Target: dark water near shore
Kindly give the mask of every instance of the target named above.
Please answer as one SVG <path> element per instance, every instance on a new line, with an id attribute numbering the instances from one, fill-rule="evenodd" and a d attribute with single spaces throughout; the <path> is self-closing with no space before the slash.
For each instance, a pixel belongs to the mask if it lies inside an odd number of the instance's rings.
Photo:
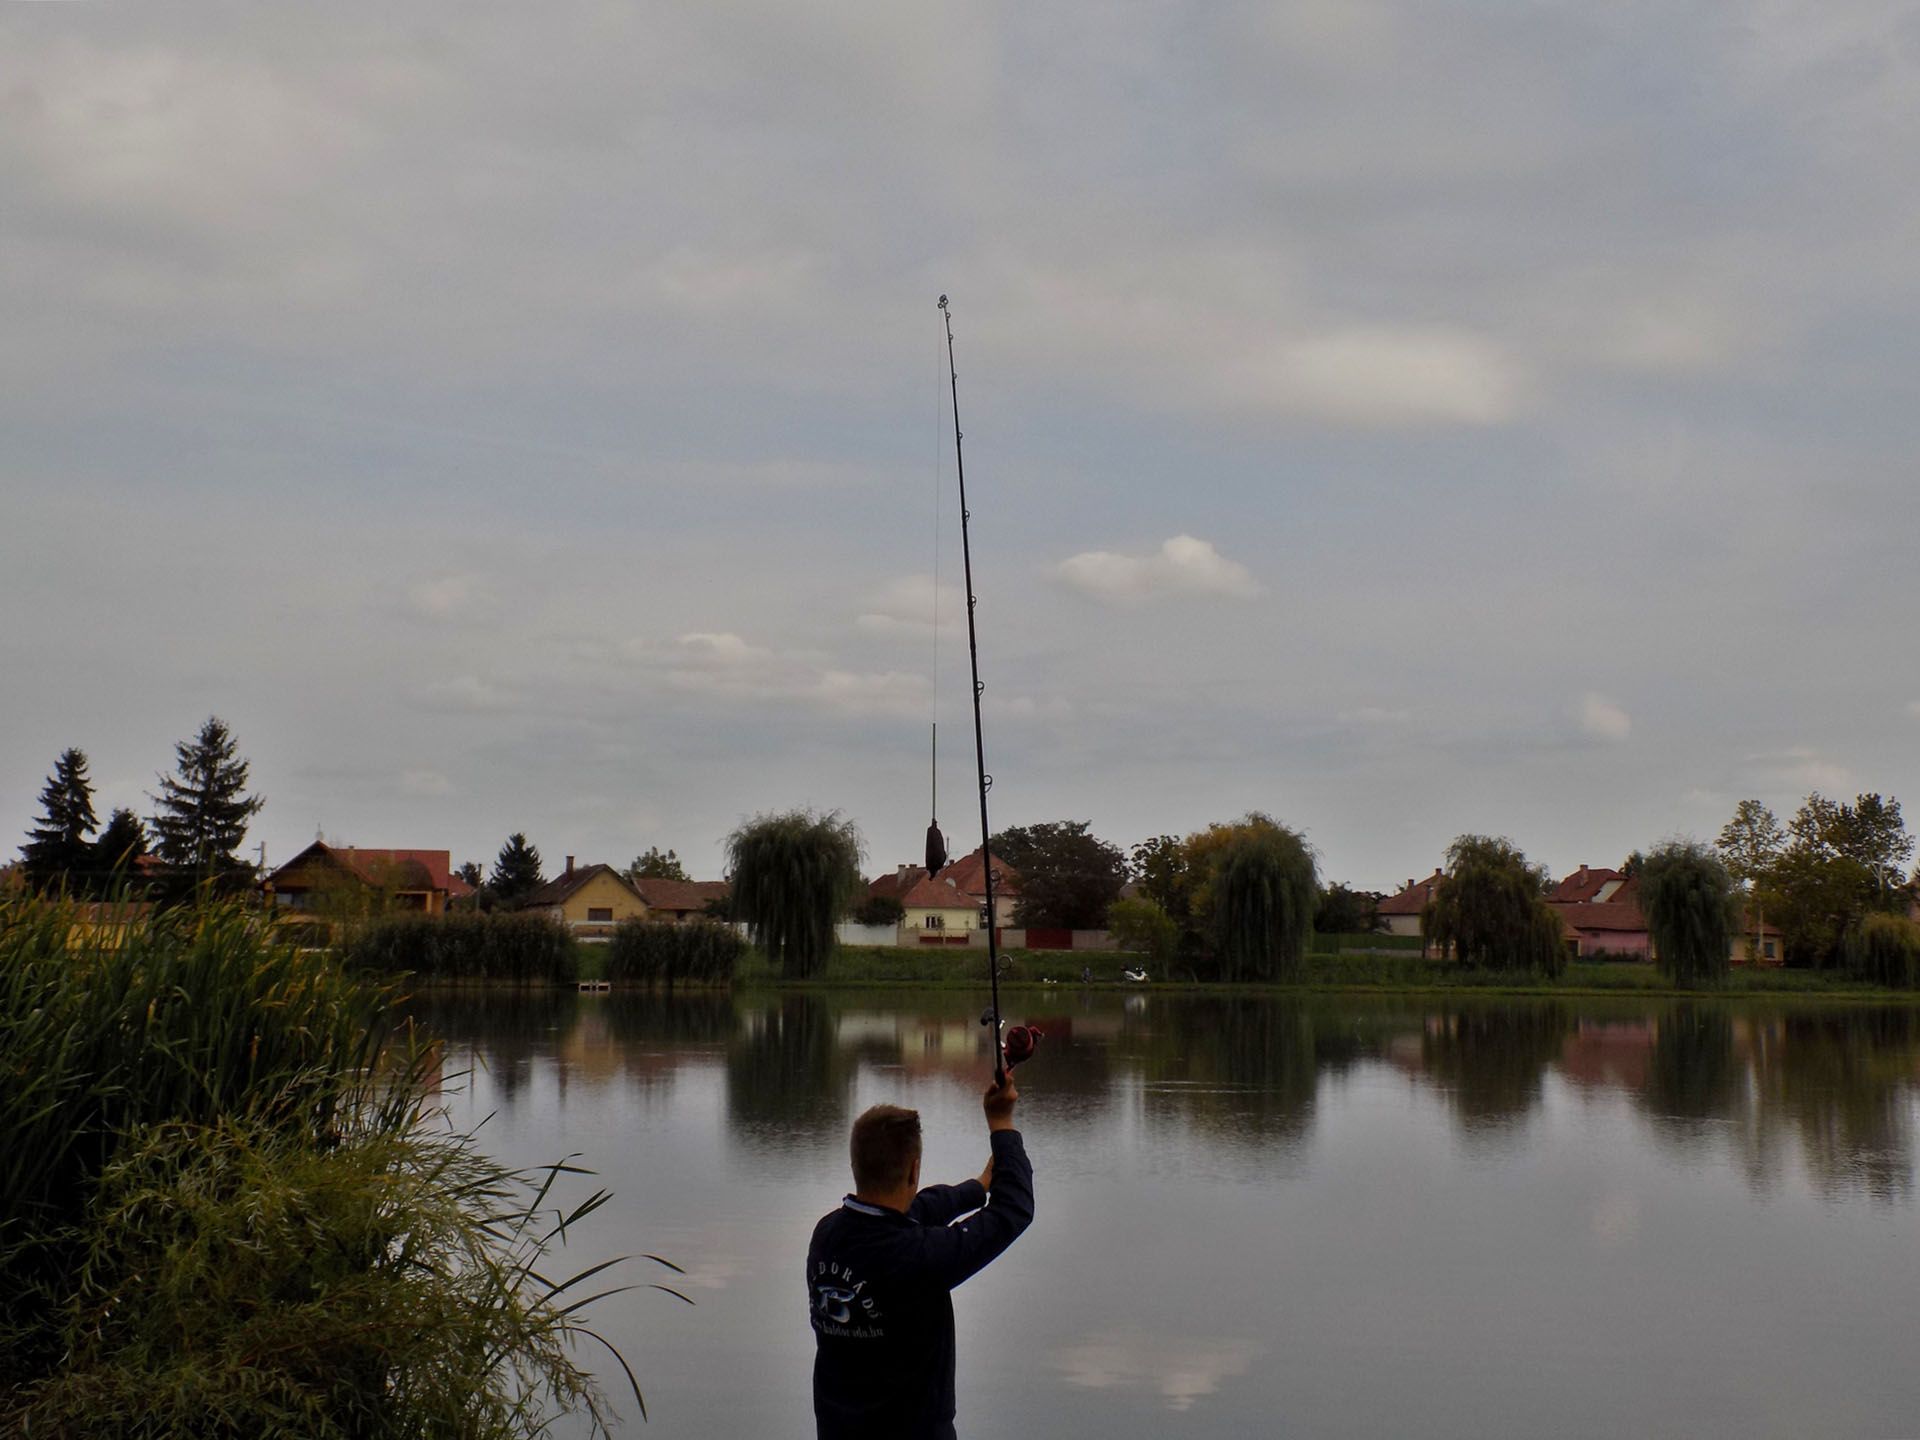
<path id="1" fill-rule="evenodd" d="M 1023 1128 L 1037 1168 L 1038 1222 L 1006 1257 L 958 1292 L 960 1434 L 970 1437 L 1249 1436 L 1912 1436 L 1920 1433 L 1920 1212 L 1914 1188 L 1920 1097 L 1920 1009 L 1642 1001 L 1262 999 L 1068 992 L 1013 996 L 1008 1015 L 1048 1030 L 1042 1057 L 1021 1072 Z M 416 1012 L 449 1041 L 448 1071 L 479 1065 L 454 1107 L 500 1157 L 529 1164 L 580 1152 L 615 1194 L 561 1268 L 648 1249 L 684 1264 L 696 1309 L 649 1291 L 608 1301 L 598 1313 L 642 1376 L 654 1421 L 629 1433 L 710 1437 L 808 1437 L 811 1351 L 800 1265 L 813 1222 L 846 1191 L 845 1128 L 862 1107 L 886 1098 L 919 1107 L 927 1127 L 926 1180 L 975 1175 L 987 1153 L 977 1098 L 988 1068 L 976 996 L 898 992 L 664 997 L 423 999 Z"/>

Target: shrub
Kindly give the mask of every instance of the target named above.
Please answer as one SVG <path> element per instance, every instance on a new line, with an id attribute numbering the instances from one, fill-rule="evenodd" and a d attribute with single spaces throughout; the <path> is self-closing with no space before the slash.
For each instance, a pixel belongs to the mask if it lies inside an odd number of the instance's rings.
<path id="1" fill-rule="evenodd" d="M 0 1433 L 79 1437 L 468 1436 L 490 1440 L 545 1434 L 558 1411 L 585 1408 L 592 1430 L 603 1430 L 604 1401 L 567 1347 L 587 1331 L 571 1307 L 580 1277 L 553 1286 L 538 1274 L 550 1242 L 606 1198 L 596 1194 L 551 1229 L 553 1166 L 543 1182 L 488 1161 L 467 1138 L 428 1125 L 437 1055 L 395 1024 L 389 992 L 345 973 L 329 956 L 284 945 L 234 908 L 183 910 L 86 927 L 64 906 L 0 903 L 0 1050 L 11 1072 L 0 1101 Z"/>
<path id="2" fill-rule="evenodd" d="M 353 933 L 343 947 L 342 960 L 349 969 L 379 975 L 409 974 L 424 979 L 449 982 L 489 981 L 531 985 L 575 982 L 578 965 L 573 939 L 564 924 L 545 915 L 504 913 L 463 913 L 433 916 L 415 914 L 382 918 Z"/>
<path id="3" fill-rule="evenodd" d="M 608 949 L 605 976 L 610 982 L 630 984 L 725 984 L 730 982 L 748 946 L 732 926 L 705 920 L 676 923 L 630 918 L 617 925 Z"/>
<path id="4" fill-rule="evenodd" d="M 1920 981 L 1920 925 L 1897 915 L 1878 913 L 1867 915 L 1847 932 L 1844 951 L 1848 972 L 1856 978 L 1897 988 L 1914 988 Z"/>

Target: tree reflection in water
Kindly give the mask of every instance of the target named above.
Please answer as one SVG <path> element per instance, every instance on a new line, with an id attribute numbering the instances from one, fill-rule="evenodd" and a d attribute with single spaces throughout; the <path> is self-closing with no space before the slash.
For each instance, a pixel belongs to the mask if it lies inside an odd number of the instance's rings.
<path id="1" fill-rule="evenodd" d="M 848 1112 L 855 1067 L 838 1052 L 833 1018 L 826 1001 L 811 993 L 786 993 L 744 1007 L 726 1056 L 728 1113 L 732 1135 L 754 1148 L 784 1150 L 823 1132 L 841 1131 L 851 1121 Z"/>
<path id="2" fill-rule="evenodd" d="M 1495 1138 L 1518 1127 L 1541 1102 L 1547 1068 L 1560 1059 L 1574 1024 L 1566 1007 L 1559 1002 L 1492 1001 L 1429 1011 L 1423 1026 L 1420 1053 L 1426 1075 L 1440 1086 L 1459 1124 L 1470 1137 Z"/>
<path id="3" fill-rule="evenodd" d="M 1050 1034 L 1026 1084 L 1049 1099 L 1060 1122 L 1096 1124 L 1144 1092 L 1146 1123 L 1187 1127 L 1218 1148 L 1294 1151 L 1315 1126 L 1322 1082 L 1360 1065 L 1390 1065 L 1440 1093 L 1466 1135 L 1495 1140 L 1517 1134 L 1543 1101 L 1548 1071 L 1593 1097 L 1618 1096 L 1644 1115 L 1656 1143 L 1679 1154 L 1724 1147 L 1756 1190 L 1770 1190 L 1799 1164 L 1822 1195 L 1902 1200 L 1914 1194 L 1915 1109 L 1920 1100 L 1920 1011 L 1910 1007 L 1792 1006 L 1709 1000 L 1666 1002 L 1501 1000 L 1432 1002 L 1351 997 L 1061 994 L 1015 1009 Z M 969 1085 L 986 1074 L 987 1044 L 966 999 L 948 994 L 755 993 L 612 994 L 451 992 L 417 997 L 406 1007 L 425 1029 L 471 1044 L 495 1102 L 510 1108 L 540 1063 L 555 1063 L 557 1091 L 616 1076 L 653 1084 L 685 1066 L 724 1063 L 731 1132 L 748 1145 L 777 1151 L 843 1131 L 861 1067 L 897 1068 Z"/>

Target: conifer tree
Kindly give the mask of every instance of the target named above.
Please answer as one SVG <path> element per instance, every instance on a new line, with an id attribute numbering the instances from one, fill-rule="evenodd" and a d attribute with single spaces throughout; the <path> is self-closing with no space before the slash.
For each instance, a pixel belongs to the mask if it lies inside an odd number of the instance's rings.
<path id="1" fill-rule="evenodd" d="M 82 882 L 92 859 L 88 836 L 98 828 L 86 755 L 78 748 L 69 748 L 60 755 L 54 772 L 47 780 L 41 795 L 42 816 L 31 830 L 22 851 L 28 881 L 40 888 L 51 889 Z"/>
<path id="2" fill-rule="evenodd" d="M 536 847 L 529 843 L 524 833 L 516 832 L 510 836 L 498 855 L 488 886 L 500 903 L 509 907 L 544 883 L 541 857 Z"/>
<path id="3" fill-rule="evenodd" d="M 139 817 L 130 809 L 121 806 L 113 811 L 107 824 L 91 847 L 91 890 L 100 895 L 110 895 L 133 869 L 135 861 L 147 854 L 148 844 L 146 829 Z"/>
<path id="4" fill-rule="evenodd" d="M 236 740 L 219 717 L 210 717 L 193 739 L 176 743 L 176 774 L 162 777 L 151 824 L 156 854 L 171 867 L 202 881 L 231 879 L 248 868 L 236 853 L 244 841 L 249 819 L 263 807 L 264 798 L 246 794 L 249 764 L 238 757 Z"/>

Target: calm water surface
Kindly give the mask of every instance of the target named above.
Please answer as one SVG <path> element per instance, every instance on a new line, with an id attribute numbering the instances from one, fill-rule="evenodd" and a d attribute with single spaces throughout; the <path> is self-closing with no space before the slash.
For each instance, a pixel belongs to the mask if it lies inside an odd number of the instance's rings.
<path id="1" fill-rule="evenodd" d="M 1037 1223 L 1009 1254 L 957 1293 L 960 1432 L 967 1437 L 1252 1436 L 1912 1436 L 1920 1433 L 1920 1236 L 1914 1186 L 1920 1010 L 1623 1002 L 1272 1000 L 1066 992 L 1013 996 L 1008 1019 L 1041 1023 L 1049 1039 L 1021 1076 L 1023 1129 L 1036 1166 Z M 448 1040 L 448 1071 L 475 1067 L 453 1107 L 501 1158 L 532 1164 L 579 1152 L 616 1196 L 565 1257 L 571 1270 L 611 1254 L 652 1250 L 684 1264 L 696 1309 L 650 1291 L 617 1298 L 599 1313 L 643 1378 L 657 1436 L 811 1437 L 804 1253 L 811 1226 L 847 1190 L 845 1131 L 865 1105 L 891 1099 L 922 1110 L 929 1182 L 976 1175 L 987 1154 L 977 1098 L 989 1068 L 974 996 L 899 992 L 421 1001 L 417 1013 Z"/>

